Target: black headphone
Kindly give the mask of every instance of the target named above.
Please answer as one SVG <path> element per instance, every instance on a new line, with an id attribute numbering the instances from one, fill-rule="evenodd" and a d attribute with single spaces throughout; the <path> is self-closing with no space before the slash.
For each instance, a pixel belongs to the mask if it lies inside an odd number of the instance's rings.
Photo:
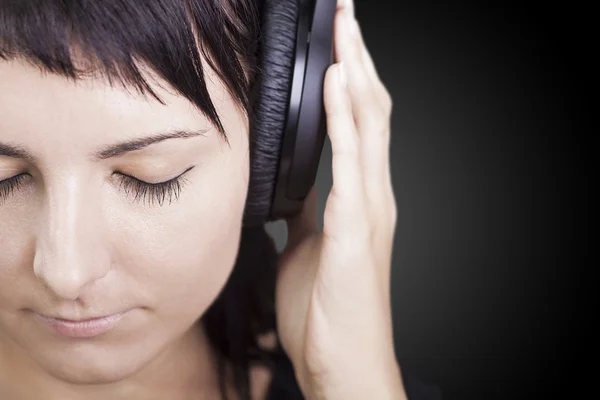
<path id="1" fill-rule="evenodd" d="M 253 226 L 291 216 L 301 211 L 304 200 L 314 184 L 326 134 L 326 122 L 323 98 L 323 87 L 325 72 L 334 61 L 333 44 L 333 26 L 337 0 L 264 0 L 260 7 L 261 23 L 261 34 L 258 51 L 258 72 L 252 91 L 253 117 L 250 122 L 250 181 L 243 221 L 244 226 Z"/>

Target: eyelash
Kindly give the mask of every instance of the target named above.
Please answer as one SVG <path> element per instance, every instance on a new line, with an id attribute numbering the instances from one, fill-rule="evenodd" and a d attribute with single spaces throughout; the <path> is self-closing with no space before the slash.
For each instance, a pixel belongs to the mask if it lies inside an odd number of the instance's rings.
<path id="1" fill-rule="evenodd" d="M 120 187 L 124 189 L 127 196 L 132 192 L 135 194 L 134 201 L 147 200 L 152 206 L 156 201 L 161 207 L 167 198 L 170 205 L 173 201 L 173 199 L 178 200 L 184 185 L 188 181 L 182 176 L 195 167 L 190 167 L 180 175 L 167 181 L 154 184 L 145 182 L 125 174 L 114 172 L 119 175 Z M 22 174 L 0 182 L 0 205 L 4 203 L 13 192 L 22 184 L 26 174 Z"/>
<path id="2" fill-rule="evenodd" d="M 131 176 L 120 173 L 114 173 L 120 176 L 119 177 L 121 183 L 120 187 L 124 189 L 126 195 L 129 195 L 132 190 L 135 194 L 134 201 L 147 200 L 152 206 L 156 201 L 162 207 L 167 197 L 168 197 L 170 205 L 173 201 L 173 199 L 178 200 L 183 187 L 187 180 L 182 177 L 194 167 L 190 167 L 180 175 L 167 181 L 159 183 L 153 184 L 145 182 Z"/>
<path id="3" fill-rule="evenodd" d="M 16 190 L 20 186 L 25 178 L 25 174 L 21 174 L 0 182 L 0 206 L 5 202 L 15 189 Z"/>

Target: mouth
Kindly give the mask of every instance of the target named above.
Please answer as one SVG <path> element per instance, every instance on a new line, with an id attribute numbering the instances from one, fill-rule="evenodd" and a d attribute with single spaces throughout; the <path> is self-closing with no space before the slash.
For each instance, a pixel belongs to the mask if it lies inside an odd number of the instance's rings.
<path id="1" fill-rule="evenodd" d="M 52 329 L 62 335 L 73 338 L 89 338 L 97 336 L 112 330 L 125 315 L 127 312 L 118 313 L 106 316 L 87 319 L 83 319 L 75 320 L 51 317 L 35 313 L 36 318 L 46 326 Z"/>

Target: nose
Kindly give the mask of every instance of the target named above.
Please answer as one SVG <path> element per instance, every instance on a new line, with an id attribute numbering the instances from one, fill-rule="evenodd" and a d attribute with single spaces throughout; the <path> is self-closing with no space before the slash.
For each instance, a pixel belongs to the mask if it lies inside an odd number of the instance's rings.
<path id="1" fill-rule="evenodd" d="M 106 247 L 102 245 L 102 211 L 101 202 L 88 183 L 83 180 L 69 177 L 46 184 L 47 192 L 45 198 L 34 260 L 34 273 L 56 296 L 66 300 L 76 300 L 89 284 L 105 276 L 111 267 Z"/>

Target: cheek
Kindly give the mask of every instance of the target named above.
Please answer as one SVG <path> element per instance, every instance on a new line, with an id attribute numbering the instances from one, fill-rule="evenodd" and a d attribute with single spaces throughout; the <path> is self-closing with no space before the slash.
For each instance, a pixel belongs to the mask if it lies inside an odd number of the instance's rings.
<path id="1" fill-rule="evenodd" d="M 122 232 L 122 239 L 115 242 L 118 250 L 116 256 L 117 268 L 123 271 L 144 295 L 148 302 L 146 306 L 161 314 L 161 319 L 178 318 L 185 324 L 200 317 L 221 291 L 231 273 L 238 253 L 242 219 L 247 190 L 247 184 L 243 173 L 233 174 L 231 166 L 203 172 L 202 178 L 189 183 L 178 202 L 164 208 L 160 215 L 138 215 L 139 219 L 123 225 L 128 228 Z M 122 217 L 131 219 L 134 214 L 128 213 Z M 176 326 L 176 321 L 170 320 Z"/>
<path id="2" fill-rule="evenodd" d="M 31 267 L 33 260 L 35 243 L 31 234 L 34 224 L 31 214 L 18 207 L 0 208 L 0 311 L 13 311 L 17 308 L 25 306 L 29 298 L 36 295 L 37 288 Z"/>

